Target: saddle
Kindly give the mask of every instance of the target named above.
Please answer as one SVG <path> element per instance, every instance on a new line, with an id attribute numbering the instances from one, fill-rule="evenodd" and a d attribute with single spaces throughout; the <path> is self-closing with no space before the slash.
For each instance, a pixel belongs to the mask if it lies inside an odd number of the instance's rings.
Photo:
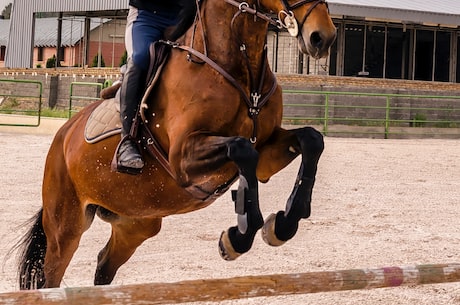
<path id="1" fill-rule="evenodd" d="M 170 46 L 159 42 L 155 42 L 149 47 L 150 55 L 150 64 L 146 80 L 146 89 L 136 117 L 130 133 L 131 137 L 138 140 L 146 151 L 147 151 L 161 163 L 170 174 L 172 173 L 169 167 L 169 163 L 167 159 L 167 155 L 160 146 L 148 128 L 142 121 L 142 117 L 145 117 L 144 112 L 147 108 L 145 102 L 154 88 L 158 80 L 162 70 L 169 56 L 171 48 Z M 93 111 L 88 119 L 85 128 L 84 136 L 87 143 L 93 144 L 107 138 L 121 133 L 120 105 L 119 94 L 122 81 L 119 80 L 110 87 L 101 91 L 101 98 L 105 100 L 97 107 Z M 123 68 L 121 72 L 123 76 Z"/>

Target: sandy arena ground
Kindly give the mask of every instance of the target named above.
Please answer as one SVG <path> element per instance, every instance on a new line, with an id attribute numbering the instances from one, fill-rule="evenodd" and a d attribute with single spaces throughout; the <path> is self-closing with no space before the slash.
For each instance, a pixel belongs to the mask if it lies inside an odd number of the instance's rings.
<path id="1" fill-rule="evenodd" d="M 279 248 L 268 247 L 258 235 L 251 251 L 233 262 L 221 260 L 217 250 L 217 243 L 221 231 L 237 223 L 229 192 L 208 208 L 189 214 L 165 218 L 160 234 L 144 243 L 130 260 L 119 271 L 113 283 L 117 285 L 150 282 L 170 282 L 206 278 L 224 278 L 236 276 L 337 270 L 357 268 L 410 265 L 432 263 L 458 263 L 460 247 L 460 140 L 390 140 L 325 138 L 326 148 L 320 162 L 310 218 L 302 222 L 295 238 Z M 17 228 L 41 207 L 41 180 L 45 157 L 52 139 L 52 134 L 34 134 L 14 133 L 0 129 L 0 208 L 2 220 L 0 224 L 0 260 L 2 264 L 0 275 L 0 293 L 18 290 L 14 256 L 7 256 L 8 251 L 23 232 Z M 227 301 L 219 304 L 313 304 L 317 305 L 350 304 L 437 304 L 460 304 L 460 283 L 452 283 L 412 287 L 338 292 Z M 92 285 L 97 253 L 107 243 L 110 227 L 97 219 L 90 230 L 86 232 L 62 283 L 62 287 L 88 286 Z M 265 216 L 282 209 L 292 188 L 299 164 L 298 159 L 260 188 L 260 203 Z"/>

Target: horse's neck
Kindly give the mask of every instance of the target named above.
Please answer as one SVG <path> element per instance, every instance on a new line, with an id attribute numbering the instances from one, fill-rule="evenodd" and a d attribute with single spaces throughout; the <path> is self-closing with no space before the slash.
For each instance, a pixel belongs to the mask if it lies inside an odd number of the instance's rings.
<path id="1" fill-rule="evenodd" d="M 209 57 L 220 65 L 225 69 L 233 74 L 243 73 L 243 76 L 249 68 L 255 76 L 259 74 L 265 54 L 264 51 L 268 25 L 263 21 L 259 19 L 255 21 L 254 16 L 244 13 L 239 14 L 234 20 L 232 26 L 232 20 L 238 9 L 222 0 L 206 0 L 201 11 L 203 22 L 196 27 L 194 38 L 194 48 L 204 51 L 205 46 Z M 200 30 L 205 33 L 205 44 L 203 41 Z"/>

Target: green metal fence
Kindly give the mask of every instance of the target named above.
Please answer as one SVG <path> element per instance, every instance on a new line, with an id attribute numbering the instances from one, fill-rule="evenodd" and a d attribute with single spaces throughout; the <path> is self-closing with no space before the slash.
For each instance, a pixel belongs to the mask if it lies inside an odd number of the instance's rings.
<path id="1" fill-rule="evenodd" d="M 460 96 L 420 95 L 379 93 L 339 92 L 325 91 L 283 90 L 284 98 L 284 124 L 307 124 L 318 125 L 325 135 L 336 135 L 350 133 L 356 134 L 381 135 L 385 138 L 409 136 L 440 136 L 454 138 L 460 138 Z"/>
<path id="2" fill-rule="evenodd" d="M 287 89 L 283 91 L 284 101 L 284 110 L 283 123 L 295 125 L 313 125 L 319 129 L 326 135 L 354 135 L 358 134 L 388 138 L 393 137 L 436 137 L 440 136 L 460 139 L 460 96 L 424 95 L 397 94 L 391 93 L 372 93 L 325 91 L 293 90 Z M 39 126 L 40 122 L 42 106 L 42 83 L 38 81 L 0 79 L 0 98 L 0 125 L 27 126 Z M 69 117 L 93 101 L 100 99 L 99 94 L 105 84 L 94 82 L 72 82 L 70 86 Z M 25 101 L 35 101 L 36 108 L 26 108 L 16 107 L 5 102 L 8 98 L 9 102 L 16 100 Z M 30 87 L 36 86 L 36 94 L 23 94 L 33 91 Z M 1 119 L 7 117 L 6 124 Z M 2 114 L 13 114 L 8 116 Z"/>
<path id="3" fill-rule="evenodd" d="M 36 127 L 40 125 L 42 105 L 42 97 L 43 87 L 41 81 L 25 80 L 0 79 L 0 126 L 25 126 Z"/>
<path id="4" fill-rule="evenodd" d="M 90 102 L 101 99 L 99 95 L 101 90 L 104 86 L 104 84 L 95 82 L 72 82 L 70 85 L 69 113 L 69 118 L 73 115 L 71 114 L 78 112 L 81 108 L 85 106 Z M 75 105 L 75 101 L 84 102 L 79 105 Z M 80 90 L 77 92 L 75 91 Z M 85 95 L 82 94 L 85 93 Z"/>

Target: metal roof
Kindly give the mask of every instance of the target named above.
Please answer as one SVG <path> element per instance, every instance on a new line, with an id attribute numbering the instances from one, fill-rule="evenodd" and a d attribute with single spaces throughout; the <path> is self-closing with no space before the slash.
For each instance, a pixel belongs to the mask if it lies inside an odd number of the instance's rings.
<path id="1" fill-rule="evenodd" d="M 55 47 L 57 43 L 57 34 L 58 20 L 55 18 L 38 18 L 35 22 L 35 27 L 34 46 L 39 47 Z M 62 19 L 62 35 L 61 39 L 63 46 L 74 46 L 84 35 L 84 18 L 74 18 L 70 19 Z M 91 31 L 100 25 L 99 19 L 97 20 L 91 19 L 90 27 Z M 102 21 L 107 23 L 107 18 Z"/>
<path id="2" fill-rule="evenodd" d="M 30 67 L 32 64 L 32 50 L 31 46 L 34 42 L 34 34 L 32 30 L 34 26 L 34 19 L 33 17 L 35 12 L 93 12 L 125 10 L 128 8 L 128 0 L 97 0 L 99 1 L 90 0 L 14 0 L 12 8 L 11 19 L 11 23 L 9 29 L 9 35 L 6 54 L 5 66 L 13 68 L 16 67 Z"/>
<path id="3" fill-rule="evenodd" d="M 339 17 L 344 16 L 349 17 L 373 19 L 388 21 L 446 26 L 454 28 L 460 27 L 460 0 L 438 0 L 434 1 L 422 0 L 329 0 L 331 14 Z M 100 11 L 109 11 L 126 10 L 128 6 L 128 0 L 78 0 L 13 0 L 12 19 L 8 39 L 8 45 L 5 65 L 9 67 L 27 67 L 31 64 L 32 58 L 30 45 L 33 39 L 31 31 L 33 24 L 32 17 L 34 12 L 61 12 L 88 13 Z M 0 33 L 0 42 L 4 39 Z M 6 28 L 0 22 L 2 29 Z"/>
<path id="4" fill-rule="evenodd" d="M 460 26 L 460 1 L 456 0 L 438 0 L 434 1 L 422 0 L 329 0 L 331 14 L 337 15 L 348 16 L 372 18 L 408 23 L 433 24 L 454 27 Z"/>
<path id="5" fill-rule="evenodd" d="M 55 47 L 57 43 L 57 38 L 58 18 L 36 18 L 35 24 L 34 47 Z M 83 38 L 84 24 L 84 18 L 80 17 L 73 18 L 64 18 L 62 22 L 62 34 L 61 41 L 63 46 L 73 46 L 79 42 Z M 8 41 L 10 20 L 0 19 L 0 46 L 6 46 Z M 93 30 L 101 24 L 101 18 L 91 18 L 90 30 Z M 106 23 L 110 19 L 102 19 L 102 23 Z"/>
<path id="6" fill-rule="evenodd" d="M 10 24 L 9 20 L 1 19 L 0 20 L 0 46 L 6 46 L 8 41 L 9 31 L 9 24 Z"/>

